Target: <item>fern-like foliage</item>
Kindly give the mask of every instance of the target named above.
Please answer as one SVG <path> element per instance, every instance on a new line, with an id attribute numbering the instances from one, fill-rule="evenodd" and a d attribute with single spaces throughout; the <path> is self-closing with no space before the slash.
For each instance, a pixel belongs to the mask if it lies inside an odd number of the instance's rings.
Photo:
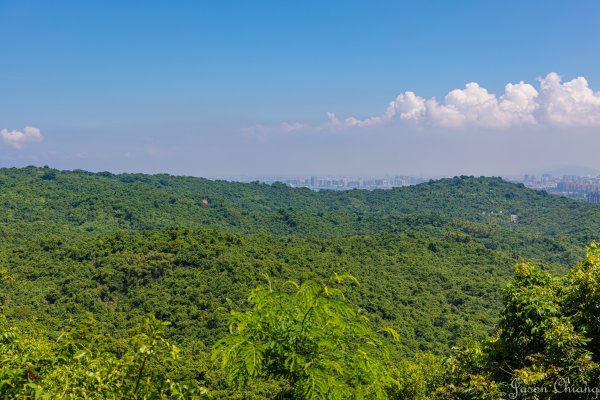
<path id="1" fill-rule="evenodd" d="M 310 280 L 300 284 L 287 282 L 287 287 L 294 287 L 293 291 L 275 290 L 270 286 L 257 286 L 248 299 L 253 308 L 245 313 L 231 310 L 230 335 L 219 341 L 214 347 L 213 359 L 221 363 L 228 373 L 230 384 L 240 387 L 257 378 L 274 378 L 283 379 L 290 385 L 281 396 L 297 399 L 387 399 L 385 388 L 396 383 L 389 372 L 389 353 L 384 341 L 365 324 L 365 319 L 346 302 L 342 289 L 344 283 L 359 283 L 352 275 L 333 275 L 323 284 Z M 384 329 L 392 338 L 397 339 L 397 333 L 390 329 Z"/>

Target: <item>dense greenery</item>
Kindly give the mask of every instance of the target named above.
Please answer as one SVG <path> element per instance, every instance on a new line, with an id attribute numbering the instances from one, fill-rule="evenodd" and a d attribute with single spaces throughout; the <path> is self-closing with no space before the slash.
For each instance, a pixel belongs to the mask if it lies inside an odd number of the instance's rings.
<path id="1" fill-rule="evenodd" d="M 253 306 L 253 310 L 243 313 L 232 310 L 230 329 L 234 335 L 224 337 L 215 346 L 214 355 L 229 372 L 229 382 L 243 388 L 250 379 L 261 377 L 282 379 L 290 386 L 280 393 L 280 397 L 341 399 L 362 398 L 387 399 L 386 388 L 395 383 L 386 370 L 391 367 L 388 350 L 380 338 L 364 324 L 363 317 L 345 302 L 342 290 L 333 285 L 347 281 L 358 283 L 353 276 L 333 274 L 322 286 L 310 280 L 299 285 L 292 281 L 287 281 L 298 289 L 293 294 L 260 286 L 252 292 L 249 300 Z M 398 335 L 392 328 L 385 328 L 396 339 Z"/>
<path id="2" fill-rule="evenodd" d="M 577 264 L 564 276 L 554 277 L 540 271 L 528 264 L 518 264 L 515 268 L 515 277 L 505 291 L 499 331 L 496 337 L 485 342 L 460 349 L 457 356 L 452 359 L 458 392 L 477 398 L 499 398 L 547 399 L 554 398 L 585 399 L 599 398 L 600 392 L 600 319 L 599 308 L 600 252 L 594 243 L 585 260 Z"/>
<path id="3" fill-rule="evenodd" d="M 594 252 L 563 277 L 555 279 L 584 256 L 583 247 L 600 237 L 600 207 L 530 190 L 495 178 L 460 177 L 389 190 L 335 192 L 288 188 L 282 184 L 246 184 L 164 175 L 94 173 L 31 168 L 0 170 L 0 301 L 3 317 L 0 328 L 0 393 L 69 398 L 162 398 L 190 397 L 237 398 L 298 397 L 321 398 L 380 397 L 405 398 L 506 397 L 513 378 L 525 386 L 567 375 L 578 382 L 593 382 L 599 338 L 594 284 L 598 275 Z M 361 285 L 336 287 L 335 276 L 353 276 Z M 514 264 L 518 274 L 505 294 L 501 289 L 510 281 Z M 261 362 L 246 363 L 250 348 Z M 364 352 L 369 361 L 362 365 L 356 357 Z M 497 338 L 480 343 L 487 335 Z"/>
<path id="4" fill-rule="evenodd" d="M 305 188 L 294 189 L 281 184 L 248 184 L 164 175 L 92 173 L 82 171 L 60 172 L 51 168 L 0 169 L 0 226 L 4 231 L 14 227 L 32 227 L 37 233 L 94 232 L 110 233 L 120 229 L 161 229 L 176 226 L 192 228 L 207 227 L 237 233 L 269 233 L 276 236 L 335 237 L 350 235 L 401 232 L 417 224 L 455 224 L 480 236 L 511 236 L 515 233 L 532 241 L 551 241 L 543 244 L 550 249 L 569 243 L 588 243 L 597 238 L 600 221 L 597 205 L 579 202 L 514 185 L 497 178 L 456 177 L 393 190 L 311 191 Z M 517 214 L 520 222 L 511 225 L 509 214 Z M 552 239 L 559 239 L 559 243 L 552 243 Z"/>

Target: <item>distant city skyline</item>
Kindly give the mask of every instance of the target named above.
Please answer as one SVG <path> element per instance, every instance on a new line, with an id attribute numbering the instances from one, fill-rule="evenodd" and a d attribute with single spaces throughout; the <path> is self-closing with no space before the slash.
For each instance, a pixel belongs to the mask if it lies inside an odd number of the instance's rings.
<path id="1" fill-rule="evenodd" d="M 245 177 L 226 177 L 221 179 L 248 183 L 255 182 L 270 184 L 280 183 L 293 187 L 304 187 L 313 190 L 340 190 L 363 189 L 371 190 L 378 189 L 390 189 L 415 185 L 437 179 L 452 178 L 448 176 L 422 177 L 404 176 L 400 175 L 392 176 L 373 176 L 369 177 L 347 176 L 317 176 L 306 177 L 267 176 Z M 538 175 L 506 176 L 501 178 L 514 183 L 520 183 L 531 189 L 544 190 L 557 195 L 594 203 L 600 203 L 600 174 L 581 176 L 573 174 L 555 176 L 549 173 Z"/>
<path id="2" fill-rule="evenodd" d="M 311 177 L 330 178 L 357 179 L 374 179 L 404 177 L 430 179 L 436 179 L 449 178 L 465 174 L 411 175 L 396 173 L 386 173 L 384 174 L 357 174 L 322 174 L 268 175 L 225 175 L 203 176 L 204 178 L 220 180 L 230 180 L 244 182 L 249 182 L 257 180 L 275 182 L 278 178 L 293 179 L 307 179 Z M 485 177 L 499 176 L 506 179 L 511 179 L 549 175 L 557 178 L 561 178 L 565 176 L 590 177 L 596 177 L 600 176 L 600 170 L 582 167 L 569 167 L 560 169 L 536 172 L 527 172 L 519 174 L 507 175 L 476 175 Z M 477 176 L 471 174 L 467 176 Z"/>
<path id="3" fill-rule="evenodd" d="M 222 176 L 314 175 L 511 176 L 572 168 L 600 171 L 600 53 L 595 51 L 599 35 L 600 2 L 574 0 L 567 6 L 558 1 L 450 2 L 355 1 L 251 2 L 220 1 L 138 2 L 23 1 L 9 0 L 0 3 L 0 42 L 4 58 L 0 71 L 0 167 L 47 165 L 55 168 L 97 171 L 163 173 L 209 177 Z"/>

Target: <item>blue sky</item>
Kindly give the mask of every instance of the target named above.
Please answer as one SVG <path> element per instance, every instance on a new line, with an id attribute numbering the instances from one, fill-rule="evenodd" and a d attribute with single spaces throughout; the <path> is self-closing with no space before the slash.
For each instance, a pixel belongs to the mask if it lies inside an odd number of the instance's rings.
<path id="1" fill-rule="evenodd" d="M 600 170 L 600 162 L 590 147 L 600 146 L 600 54 L 598 50 L 600 3 L 591 1 L 425 1 L 421 2 L 349 1 L 210 1 L 5 1 L 0 1 L 0 50 L 4 56 L 0 66 L 0 124 L 0 166 L 45 165 L 67 169 L 158 172 L 204 176 L 334 174 L 412 174 L 451 175 L 461 173 L 495 175 L 539 172 L 568 165 L 581 165 Z M 504 85 L 524 81 L 509 97 Z M 414 101 L 407 102 L 406 92 L 414 92 Z"/>

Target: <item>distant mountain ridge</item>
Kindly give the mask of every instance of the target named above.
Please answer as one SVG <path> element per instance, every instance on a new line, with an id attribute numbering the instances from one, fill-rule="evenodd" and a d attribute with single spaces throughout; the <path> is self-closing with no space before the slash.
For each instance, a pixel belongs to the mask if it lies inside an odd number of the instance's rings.
<path id="1" fill-rule="evenodd" d="M 264 231 L 277 235 L 298 234 L 313 236 L 327 235 L 320 225 L 341 225 L 352 234 L 385 231 L 364 222 L 416 214 L 431 213 L 447 217 L 480 222 L 488 222 L 493 215 L 497 221 L 509 221 L 509 213 L 518 215 L 518 227 L 530 227 L 547 234 L 565 233 L 578 236 L 579 240 L 590 241 L 600 229 L 600 218 L 597 205 L 586 204 L 536 191 L 496 178 L 457 177 L 439 180 L 413 186 L 385 190 L 311 191 L 305 188 L 292 188 L 280 183 L 271 185 L 207 180 L 202 178 L 180 177 L 165 175 L 91 173 L 83 171 L 61 171 L 45 168 L 24 168 L 20 169 L 0 169 L 0 200 L 4 205 L 0 211 L 0 223 L 32 223 L 57 224 L 59 229 L 68 226 L 77 231 L 96 232 L 108 232 L 120 229 L 160 229 L 172 226 L 225 228 L 234 232 L 250 233 Z M 336 222 L 327 221 L 323 214 L 344 218 Z M 296 216 L 306 217 L 311 221 L 309 225 L 301 224 Z M 590 227 L 581 227 L 578 222 L 581 218 L 587 220 Z"/>

